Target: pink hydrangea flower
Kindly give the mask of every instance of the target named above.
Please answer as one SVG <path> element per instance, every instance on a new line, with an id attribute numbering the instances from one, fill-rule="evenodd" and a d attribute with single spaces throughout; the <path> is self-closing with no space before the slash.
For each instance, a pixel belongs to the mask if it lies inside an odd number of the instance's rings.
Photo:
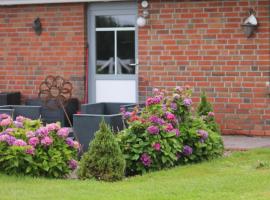
<path id="1" fill-rule="evenodd" d="M 59 124 L 55 123 L 50 123 L 52 124 L 47 124 L 46 127 L 50 133 L 51 130 L 52 131 L 57 131 L 61 128 Z"/>
<path id="2" fill-rule="evenodd" d="M 18 139 L 13 142 L 13 146 L 27 146 L 27 144 L 24 140 L 20 139 Z"/>
<path id="3" fill-rule="evenodd" d="M 210 117 L 214 117 L 215 115 L 215 113 L 213 112 L 208 112 L 208 116 Z"/>
<path id="4" fill-rule="evenodd" d="M 14 121 L 13 123 L 16 128 L 23 128 L 24 127 L 22 122 L 18 121 Z"/>
<path id="5" fill-rule="evenodd" d="M 175 115 L 169 112 L 166 113 L 166 118 L 171 121 L 175 120 L 176 119 Z"/>
<path id="6" fill-rule="evenodd" d="M 80 149 L 80 145 L 79 142 L 75 141 L 73 143 L 73 147 L 76 149 Z"/>
<path id="7" fill-rule="evenodd" d="M 183 88 L 181 86 L 177 86 L 175 89 L 176 91 L 181 92 L 183 91 Z"/>
<path id="8" fill-rule="evenodd" d="M 57 131 L 57 135 L 60 137 L 65 138 L 69 135 L 69 129 L 67 128 L 62 128 Z"/>
<path id="9" fill-rule="evenodd" d="M 33 137 L 29 139 L 28 144 L 34 147 L 36 147 L 37 144 L 39 144 L 39 138 L 37 137 Z"/>
<path id="10" fill-rule="evenodd" d="M 27 139 L 28 138 L 35 137 L 35 133 L 32 131 L 28 131 L 26 134 Z"/>
<path id="11" fill-rule="evenodd" d="M 35 148 L 32 146 L 28 146 L 30 147 L 26 149 L 25 152 L 26 154 L 33 155 L 35 154 Z"/>
<path id="12" fill-rule="evenodd" d="M 12 119 L 9 117 L 4 119 L 0 122 L 0 126 L 8 126 L 12 124 Z"/>
<path id="13" fill-rule="evenodd" d="M 36 132 L 37 135 L 43 137 L 48 136 L 49 132 L 47 127 L 43 127 L 39 128 Z"/>
<path id="14" fill-rule="evenodd" d="M 169 122 L 165 128 L 166 131 L 169 132 L 173 130 L 174 128 L 172 124 L 170 123 Z"/>
<path id="15" fill-rule="evenodd" d="M 157 151 L 160 151 L 161 147 L 161 144 L 159 143 L 155 143 L 151 146 Z"/>
<path id="16" fill-rule="evenodd" d="M 47 136 L 46 136 L 41 140 L 41 144 L 45 146 L 48 146 L 52 144 L 53 143 L 53 139 Z"/>
<path id="17" fill-rule="evenodd" d="M 0 114 L 0 120 L 5 119 L 9 117 L 10 117 L 10 116 L 4 113 L 2 114 Z"/>

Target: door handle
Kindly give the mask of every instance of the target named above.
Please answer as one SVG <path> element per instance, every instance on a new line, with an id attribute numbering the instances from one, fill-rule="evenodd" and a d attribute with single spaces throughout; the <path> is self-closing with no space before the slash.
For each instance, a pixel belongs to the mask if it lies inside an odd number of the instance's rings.
<path id="1" fill-rule="evenodd" d="M 138 66 L 140 64 L 136 63 L 132 63 L 134 64 L 128 64 L 131 66 Z"/>

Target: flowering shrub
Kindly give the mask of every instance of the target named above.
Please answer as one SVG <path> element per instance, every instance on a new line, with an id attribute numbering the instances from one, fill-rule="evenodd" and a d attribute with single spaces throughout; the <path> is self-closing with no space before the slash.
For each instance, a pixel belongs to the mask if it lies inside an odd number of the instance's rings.
<path id="1" fill-rule="evenodd" d="M 128 121 L 129 127 L 117 135 L 127 163 L 127 174 L 131 175 L 144 172 L 157 170 L 174 166 L 177 163 L 178 155 L 182 150 L 182 141 L 178 127 L 178 122 L 177 117 L 172 113 L 174 109 L 163 104 L 165 98 L 164 93 L 159 93 L 157 90 L 154 97 L 151 97 L 146 100 L 146 106 L 139 115 L 137 109 L 130 113 L 123 110 L 122 109 L 123 115 Z"/>
<path id="2" fill-rule="evenodd" d="M 216 157 L 222 154 L 223 150 L 223 144 L 220 135 L 209 128 L 204 120 L 199 117 L 194 117 L 192 113 L 192 98 L 191 100 L 192 90 L 188 87 L 177 87 L 174 91 L 172 95 L 167 95 L 154 88 L 154 96 L 147 99 L 144 107 L 139 113 L 137 107 L 131 112 L 127 112 L 122 108 L 123 117 L 127 120 L 128 128 L 118 134 L 118 139 L 127 163 L 127 173 L 129 175 L 171 167 L 177 164 L 192 162 L 196 162 Z"/>
<path id="3" fill-rule="evenodd" d="M 1 114 L 0 117 L 0 171 L 10 174 L 22 174 L 35 176 L 58 177 L 62 177 L 77 167 L 77 162 L 75 159 L 77 155 L 77 152 L 80 146 L 78 142 L 68 138 L 69 130 L 66 128 L 61 128 L 59 124 L 54 123 L 43 126 L 42 125 L 40 120 L 32 120 L 22 117 L 17 117 L 14 122 L 11 117 L 5 114 Z"/>

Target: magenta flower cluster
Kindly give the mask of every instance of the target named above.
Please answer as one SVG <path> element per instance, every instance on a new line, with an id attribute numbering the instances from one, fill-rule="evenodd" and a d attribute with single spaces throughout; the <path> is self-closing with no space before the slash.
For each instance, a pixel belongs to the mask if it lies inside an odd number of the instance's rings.
<path id="1" fill-rule="evenodd" d="M 140 158 L 141 161 L 144 166 L 149 167 L 150 166 L 152 162 L 151 158 L 147 153 L 143 153 Z"/>
<path id="2" fill-rule="evenodd" d="M 156 126 L 152 126 L 154 125 L 150 126 L 147 128 L 148 133 L 154 135 L 160 134 L 159 133 L 159 128 Z"/>
<path id="3" fill-rule="evenodd" d="M 192 147 L 191 147 L 187 145 L 185 145 L 183 149 L 183 153 L 182 151 L 183 155 L 188 156 L 190 156 L 193 152 L 193 151 Z"/>
<path id="4" fill-rule="evenodd" d="M 183 104 L 188 107 L 192 105 L 192 99 L 188 98 L 186 98 L 183 100 Z"/>
<path id="5" fill-rule="evenodd" d="M 154 104 L 158 104 L 162 101 L 163 97 L 160 95 L 154 97 L 150 97 L 147 99 L 145 104 L 147 105 L 145 106 L 150 106 Z"/>

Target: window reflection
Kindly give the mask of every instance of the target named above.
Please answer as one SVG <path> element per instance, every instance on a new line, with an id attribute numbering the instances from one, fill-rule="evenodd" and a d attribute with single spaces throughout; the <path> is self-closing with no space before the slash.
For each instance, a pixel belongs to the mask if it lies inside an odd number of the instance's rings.
<path id="1" fill-rule="evenodd" d="M 96 28 L 100 28 L 117 27 L 135 27 L 135 22 L 136 20 L 134 15 L 120 15 L 118 16 L 96 16 Z"/>

